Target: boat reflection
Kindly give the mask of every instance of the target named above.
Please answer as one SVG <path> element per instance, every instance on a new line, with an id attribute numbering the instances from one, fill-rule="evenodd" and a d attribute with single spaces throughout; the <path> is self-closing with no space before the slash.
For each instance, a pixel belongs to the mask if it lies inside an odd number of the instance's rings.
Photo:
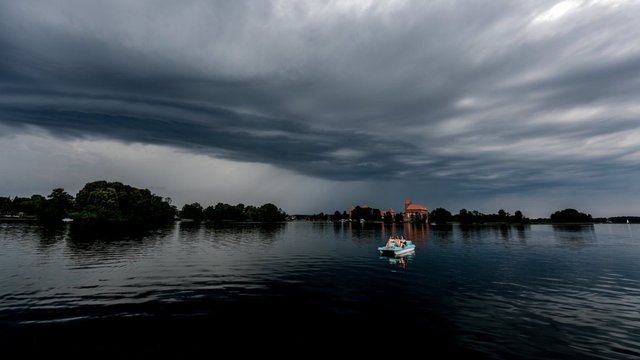
<path id="1" fill-rule="evenodd" d="M 382 259 L 387 260 L 390 265 L 398 266 L 403 268 L 407 268 L 408 263 L 414 260 L 415 254 L 411 253 L 412 254 L 408 254 L 396 256 L 379 256 L 379 259 Z"/>

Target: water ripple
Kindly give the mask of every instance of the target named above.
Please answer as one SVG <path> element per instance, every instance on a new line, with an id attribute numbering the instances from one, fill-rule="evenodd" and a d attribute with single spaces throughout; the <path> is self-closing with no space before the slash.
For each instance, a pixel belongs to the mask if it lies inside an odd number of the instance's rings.
<path id="1" fill-rule="evenodd" d="M 640 356 L 640 237 L 640 228 L 617 226 L 568 227 L 536 226 L 518 228 L 482 227 L 424 228 L 293 223 L 267 227 L 252 225 L 221 227 L 209 225 L 180 224 L 139 237 L 90 240 L 73 238 L 67 229 L 47 233 L 29 224 L 0 224 L 0 323 L 21 325 L 85 323 L 107 319 L 185 318 L 232 324 L 239 320 L 255 326 L 271 322 L 293 325 L 302 332 L 314 330 L 318 324 L 339 331 L 361 324 L 360 331 L 386 332 L 390 323 L 380 320 L 380 314 L 394 313 L 401 309 L 412 314 L 401 322 L 407 329 L 417 329 L 424 338 L 472 350 L 486 358 L 622 358 Z M 403 258 L 380 257 L 375 248 L 390 234 L 419 236 L 416 254 Z"/>

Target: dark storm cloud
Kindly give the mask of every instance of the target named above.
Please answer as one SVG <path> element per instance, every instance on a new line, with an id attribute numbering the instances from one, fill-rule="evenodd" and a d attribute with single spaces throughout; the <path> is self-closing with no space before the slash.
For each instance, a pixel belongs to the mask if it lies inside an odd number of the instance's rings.
<path id="1" fill-rule="evenodd" d="M 398 144 L 363 133 L 313 129 L 304 124 L 253 115 L 235 113 L 228 110 L 163 101 L 142 103 L 144 107 L 153 106 L 154 110 L 162 109 L 165 114 L 173 111 L 178 113 L 172 116 L 156 113 L 151 118 L 144 114 L 133 115 L 135 104 L 120 103 L 128 107 L 127 113 L 102 112 L 94 103 L 91 110 L 83 109 L 84 105 L 77 105 L 73 111 L 57 109 L 55 105 L 38 107 L 32 104 L 25 107 L 15 106 L 4 106 L 0 111 L 5 124 L 18 128 L 27 125 L 43 128 L 62 138 L 108 137 L 123 141 L 175 146 L 199 153 L 212 154 L 232 160 L 274 164 L 309 174 L 343 180 L 356 180 L 364 176 L 384 178 L 391 177 L 392 171 L 385 175 L 380 169 L 399 170 L 394 157 L 404 156 L 417 149 L 407 144 Z M 370 148 L 372 142 L 385 149 L 383 153 Z M 82 99 L 81 95 L 77 95 L 75 99 Z M 97 99 L 90 97 L 91 103 Z"/>
<path id="2" fill-rule="evenodd" d="M 171 146 L 227 159 L 265 163 L 326 179 L 379 181 L 417 179 L 422 184 L 431 182 L 446 190 L 483 194 L 498 191 L 526 191 L 570 185 L 588 187 L 604 183 L 623 187 L 630 181 L 637 181 L 640 156 L 637 96 L 640 92 L 639 6 L 634 1 L 515 1 L 395 1 L 298 2 L 294 1 L 146 2 L 25 1 L 0 3 L 0 124 L 27 132 L 39 128 L 63 138 L 103 138 Z"/>

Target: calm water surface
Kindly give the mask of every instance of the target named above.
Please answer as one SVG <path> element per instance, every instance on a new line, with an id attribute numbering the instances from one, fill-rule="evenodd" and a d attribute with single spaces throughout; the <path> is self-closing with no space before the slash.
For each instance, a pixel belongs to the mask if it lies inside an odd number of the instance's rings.
<path id="1" fill-rule="evenodd" d="M 242 338 L 245 343 L 284 336 L 310 346 L 330 340 L 367 348 L 408 341 L 425 350 L 433 348 L 488 358 L 640 358 L 640 225 L 626 225 L 494 227 L 421 227 L 357 226 L 296 222 L 277 225 L 246 225 L 227 227 L 178 223 L 144 235 L 90 238 L 76 234 L 68 227 L 47 230 L 31 224 L 0 223 L 0 344 L 5 349 L 23 352 L 106 350 L 122 354 L 135 350 L 189 354 L 208 352 L 228 340 Z M 376 250 L 390 234 L 407 236 L 417 244 L 416 254 L 400 259 L 379 257 Z"/>

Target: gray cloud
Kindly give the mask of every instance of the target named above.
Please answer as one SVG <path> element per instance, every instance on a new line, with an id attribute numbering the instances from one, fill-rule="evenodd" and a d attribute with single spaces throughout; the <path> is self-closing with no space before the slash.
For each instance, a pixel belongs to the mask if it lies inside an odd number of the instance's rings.
<path id="1" fill-rule="evenodd" d="M 637 46 L 639 3 L 621 0 L 511 1 L 321 1 L 274 1 L 227 1 L 149 2 L 25 1 L 0 3 L 0 124 L 18 134 L 46 131 L 63 140 L 100 139 L 167 146 L 227 160 L 267 164 L 309 177 L 339 182 L 364 180 L 374 188 L 388 188 L 389 195 L 371 194 L 372 198 L 385 199 L 416 194 L 455 206 L 466 201 L 479 203 L 503 196 L 543 196 L 546 191 L 580 192 L 577 197 L 597 188 L 602 199 L 638 183 L 640 160 L 639 107 L 636 100 L 640 90 L 640 50 Z"/>

